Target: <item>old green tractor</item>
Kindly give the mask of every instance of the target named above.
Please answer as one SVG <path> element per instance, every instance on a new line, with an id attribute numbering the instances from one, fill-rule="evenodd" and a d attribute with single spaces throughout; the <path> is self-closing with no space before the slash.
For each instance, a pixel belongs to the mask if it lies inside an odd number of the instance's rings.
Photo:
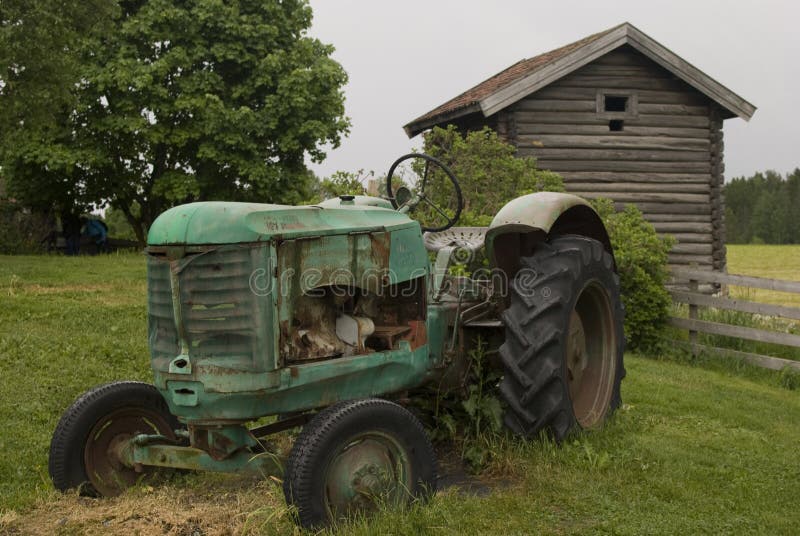
<path id="1" fill-rule="evenodd" d="M 409 154 L 396 161 L 388 174 L 385 197 L 342 196 L 311 207 L 201 201 L 163 212 L 150 229 L 147 248 L 148 330 L 154 385 L 122 381 L 96 387 L 78 398 L 59 421 L 50 447 L 49 472 L 57 489 L 79 488 L 86 494 L 113 496 L 159 468 L 282 475 L 285 496 L 303 526 L 316 527 L 381 503 L 398 504 L 430 494 L 437 486 L 437 460 L 424 428 L 407 406 L 427 384 L 446 392 L 468 388 L 468 353 L 480 342 L 487 365 L 502 370 L 499 391 L 505 406 L 504 423 L 511 431 L 529 439 L 545 432 L 558 440 L 577 430 L 598 428 L 619 404 L 623 364 L 622 309 L 613 253 L 601 219 L 583 199 L 563 193 L 539 193 L 522 196 L 504 205 L 487 228 L 454 227 L 463 203 L 459 183 L 447 167 L 428 155 Z M 277 432 L 303 426 L 287 459 L 279 459 L 264 439 Z M 414 161 L 415 178 L 398 181 L 397 170 Z M 425 216 L 422 223 L 408 217 L 411 211 Z M 428 192 L 437 176 L 437 196 Z"/>

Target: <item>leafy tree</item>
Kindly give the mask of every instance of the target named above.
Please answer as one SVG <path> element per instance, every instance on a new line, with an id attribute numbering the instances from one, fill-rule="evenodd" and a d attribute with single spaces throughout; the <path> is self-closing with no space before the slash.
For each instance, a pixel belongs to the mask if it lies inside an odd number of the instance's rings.
<path id="1" fill-rule="evenodd" d="M 793 207 L 800 205 L 800 168 L 784 177 L 774 171 L 759 172 L 748 178 L 741 177 L 733 179 L 725 187 L 727 242 L 732 243 L 748 243 L 752 242 L 782 244 L 800 243 L 800 222 L 794 215 Z"/>
<path id="2" fill-rule="evenodd" d="M 797 218 L 796 207 L 800 207 L 800 168 L 796 168 L 793 172 L 787 175 L 786 180 L 786 189 L 785 202 L 787 207 L 787 231 L 789 238 L 789 243 L 796 244 L 800 243 L 800 218 Z M 792 207 L 795 207 L 795 211 L 792 211 Z"/>
<path id="3" fill-rule="evenodd" d="M 0 104 L 0 119 L 4 128 L 16 123 L 18 129 L 22 120 L 26 129 L 44 128 L 67 108 L 74 106 L 74 95 L 71 91 L 72 85 L 80 79 L 77 51 L 82 40 L 89 35 L 99 35 L 109 31 L 117 3 L 112 0 L 3 0 L 0 4 Z"/>
<path id="4" fill-rule="evenodd" d="M 134 241 L 137 240 L 136 235 L 122 212 L 110 206 L 105 212 L 104 220 L 108 228 L 108 236 L 111 238 Z M 131 208 L 135 213 L 138 212 L 138 205 Z"/>
<path id="5" fill-rule="evenodd" d="M 34 213 L 21 207 L 15 202 L 0 197 L 0 254 L 15 254 L 40 253 L 46 248 L 49 236 L 53 226 L 53 222 L 43 215 Z"/>
<path id="6" fill-rule="evenodd" d="M 3 0 L 0 4 L 0 163 L 9 182 L 8 191 L 36 212 L 65 212 L 80 213 L 87 208 L 85 200 L 80 198 L 80 188 L 70 176 L 69 161 L 62 147 L 51 141 L 68 134 L 66 118 L 77 102 L 74 87 L 80 79 L 79 48 L 87 36 L 98 36 L 108 31 L 117 5 L 113 0 Z"/>
<path id="7" fill-rule="evenodd" d="M 743 178 L 733 178 L 724 188 L 726 215 L 725 224 L 728 243 L 750 243 L 753 237 L 752 217 L 757 187 L 754 180 L 750 180 Z"/>
<path id="8" fill-rule="evenodd" d="M 147 229 L 157 215 L 174 204 L 196 200 L 221 199 L 296 203 L 308 198 L 312 181 L 303 161 L 308 154 L 314 162 L 324 158 L 323 145 L 337 146 L 350 124 L 344 114 L 342 87 L 347 74 L 330 56 L 333 48 L 305 35 L 311 21 L 311 10 L 305 0 L 243 0 L 227 3 L 211 0 L 122 0 L 111 32 L 86 36 L 79 44 L 79 76 L 74 87 L 75 106 L 60 116 L 46 137 L 26 138 L 2 155 L 10 189 L 21 199 L 32 202 L 55 185 L 76 198 L 98 202 L 105 201 L 125 215 L 140 242 L 144 242 Z"/>
<path id="9" fill-rule="evenodd" d="M 363 169 L 357 172 L 353 172 L 339 171 L 335 172 L 329 177 L 322 179 L 319 184 L 315 202 L 317 202 L 343 195 L 366 195 L 365 184 L 366 176 Z"/>

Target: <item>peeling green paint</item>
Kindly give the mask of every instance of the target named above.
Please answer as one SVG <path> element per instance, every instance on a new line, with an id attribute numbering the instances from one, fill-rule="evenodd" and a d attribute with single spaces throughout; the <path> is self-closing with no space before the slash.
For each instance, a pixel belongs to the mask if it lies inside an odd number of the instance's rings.
<path id="1" fill-rule="evenodd" d="M 509 202 L 500 209 L 493 219 L 486 234 L 485 243 L 488 258 L 493 258 L 493 242 L 497 236 L 511 232 L 527 232 L 539 230 L 548 233 L 558 218 L 567 210 L 576 206 L 585 206 L 591 209 L 591 205 L 584 199 L 575 195 L 558 192 L 539 192 L 519 197 Z"/>
<path id="2" fill-rule="evenodd" d="M 330 207 L 314 206 L 293 206 L 228 202 L 200 202 L 178 206 L 166 211 L 155 220 L 148 233 L 148 246 L 173 244 L 188 245 L 226 244 L 266 241 L 276 239 L 294 239 L 304 237 L 340 234 L 344 231 L 367 230 L 391 230 L 406 226 L 419 226 L 406 215 L 380 206 L 359 205 Z"/>

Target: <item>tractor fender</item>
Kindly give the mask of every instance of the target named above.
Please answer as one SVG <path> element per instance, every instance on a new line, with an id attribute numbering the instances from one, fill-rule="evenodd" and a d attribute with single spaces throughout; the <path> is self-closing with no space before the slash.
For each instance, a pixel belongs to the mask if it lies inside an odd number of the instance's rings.
<path id="1" fill-rule="evenodd" d="M 539 192 L 518 197 L 504 205 L 495 216 L 486 232 L 485 243 L 487 255 L 493 265 L 502 269 L 508 273 L 515 273 L 518 267 L 519 257 L 532 254 L 534 246 L 551 236 L 570 234 L 585 236 L 599 241 L 613 258 L 613 251 L 607 231 L 601 219 L 597 213 L 585 199 L 571 194 L 556 192 Z"/>

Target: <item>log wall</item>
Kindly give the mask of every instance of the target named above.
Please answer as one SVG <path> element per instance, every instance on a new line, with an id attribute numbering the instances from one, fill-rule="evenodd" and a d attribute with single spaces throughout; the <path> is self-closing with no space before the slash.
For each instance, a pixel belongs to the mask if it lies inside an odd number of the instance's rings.
<path id="1" fill-rule="evenodd" d="M 506 110 L 496 119 L 503 136 L 516 144 L 518 155 L 536 157 L 540 168 L 556 171 L 564 177 L 567 191 L 589 198 L 604 197 L 614 200 L 620 208 L 628 203 L 635 203 L 659 232 L 672 234 L 678 241 L 670 255 L 671 265 L 695 264 L 703 268 L 724 269 L 725 260 L 722 188 L 723 166 L 722 119 L 715 103 L 633 49 L 622 47 L 527 97 Z M 602 110 L 601 92 L 629 95 L 629 112 L 624 116 Z M 622 117 L 623 131 L 610 131 L 609 120 Z"/>

